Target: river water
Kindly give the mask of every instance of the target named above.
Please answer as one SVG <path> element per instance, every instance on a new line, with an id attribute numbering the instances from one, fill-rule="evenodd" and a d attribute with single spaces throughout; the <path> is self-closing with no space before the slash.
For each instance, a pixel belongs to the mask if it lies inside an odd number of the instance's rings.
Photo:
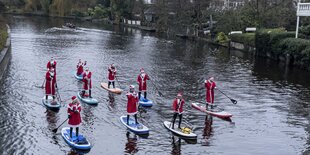
<path id="1" fill-rule="evenodd" d="M 87 60 L 89 68 L 93 73 L 93 96 L 101 102 L 96 106 L 82 104 L 82 114 L 83 123 L 81 127 L 81 132 L 88 137 L 93 146 L 88 154 L 223 154 L 227 155 L 272 154 L 308 154 L 310 149 L 309 129 L 310 72 L 292 68 L 283 69 L 283 64 L 274 63 L 270 60 L 254 59 L 251 55 L 237 51 L 229 51 L 200 42 L 193 42 L 159 36 L 134 29 L 115 27 L 85 22 L 75 22 L 80 30 L 69 30 L 61 27 L 67 20 L 61 19 L 36 17 L 8 16 L 7 19 L 11 27 L 12 46 L 11 61 L 0 85 L 0 137 L 0 154 L 73 154 L 84 153 L 73 150 L 64 142 L 59 131 L 55 134 L 51 131 L 67 118 L 65 104 L 59 112 L 47 111 L 40 101 L 45 91 L 36 87 L 42 84 L 46 69 L 46 63 L 52 55 L 58 63 L 57 71 L 58 85 L 62 100 L 67 100 L 81 88 L 81 83 L 75 80 L 72 73 L 79 58 Z M 141 121 L 151 129 L 149 137 L 141 137 L 127 131 L 119 122 L 119 116 L 126 114 L 126 98 L 125 94 L 112 96 L 100 87 L 100 82 L 106 81 L 107 73 L 107 66 L 111 63 L 115 63 L 119 72 L 119 85 L 126 90 L 130 84 L 134 84 L 141 66 L 150 74 L 153 81 L 157 87 L 164 96 L 159 96 L 154 86 L 149 83 L 149 98 L 155 102 L 154 106 L 141 115 Z M 208 76 L 214 76 L 219 88 L 232 98 L 238 100 L 238 104 L 234 105 L 223 95 L 216 91 L 215 96 L 216 102 L 220 107 L 233 114 L 232 120 L 228 121 L 209 116 L 190 107 L 190 102 L 198 100 L 203 101 L 205 93 L 203 82 Z M 183 92 L 186 101 L 184 119 L 187 124 L 191 125 L 198 136 L 197 141 L 186 141 L 172 135 L 164 127 L 162 123 L 166 120 L 171 120 L 172 114 L 171 107 L 173 98 L 179 91 Z"/>

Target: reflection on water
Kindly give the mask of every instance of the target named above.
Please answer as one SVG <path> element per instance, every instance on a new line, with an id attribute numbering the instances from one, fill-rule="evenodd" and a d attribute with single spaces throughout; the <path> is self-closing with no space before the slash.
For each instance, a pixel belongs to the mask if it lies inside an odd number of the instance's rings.
<path id="1" fill-rule="evenodd" d="M 171 137 L 172 145 L 172 149 L 171 154 L 174 155 L 180 155 L 181 153 L 181 138 L 180 137 L 172 136 Z"/>
<path id="2" fill-rule="evenodd" d="M 137 142 L 138 138 L 137 140 L 137 135 L 130 132 L 128 132 L 126 133 L 127 141 L 127 142 L 125 146 L 125 152 L 128 153 L 133 154 L 138 152 L 139 151 L 137 147 Z"/>
<path id="3" fill-rule="evenodd" d="M 126 153 L 149 154 L 207 154 L 299 154 L 308 152 L 310 144 L 309 139 L 310 132 L 309 128 L 310 90 L 310 73 L 296 68 L 286 68 L 282 65 L 269 60 L 255 58 L 250 53 L 235 51 L 228 52 L 226 48 L 212 46 L 202 42 L 193 42 L 180 39 L 174 39 L 157 37 L 153 34 L 130 28 L 84 22 L 74 21 L 79 28 L 78 30 L 63 30 L 62 25 L 70 20 L 65 19 L 34 17 L 8 16 L 12 32 L 12 58 L 8 70 L 0 84 L 0 137 L 0 154 L 66 154 L 70 152 L 75 153 L 64 141 L 59 133 L 53 134 L 49 129 L 54 128 L 63 120 L 67 118 L 66 104 L 57 113 L 47 112 L 41 101 L 44 91 L 35 87 L 41 85 L 46 71 L 46 63 L 52 55 L 58 63 L 57 74 L 57 80 L 62 99 L 69 99 L 82 88 L 82 83 L 76 80 L 72 75 L 78 59 L 87 60 L 88 66 L 93 73 L 93 94 L 100 102 L 97 107 L 83 104 L 81 115 L 83 120 L 81 131 L 90 141 L 93 145 L 90 154 L 122 154 Z M 154 106 L 141 113 L 140 121 L 152 130 L 146 140 L 131 133 L 127 136 L 127 131 L 119 121 L 119 117 L 126 114 L 126 100 L 125 92 L 121 95 L 113 95 L 100 88 L 100 83 L 106 80 L 107 71 L 105 67 L 114 62 L 118 70 L 120 85 L 124 90 L 129 85 L 136 83 L 136 77 L 139 73 L 139 68 L 143 67 L 152 76 L 152 80 L 163 96 L 159 96 L 154 86 L 150 83 L 148 90 L 148 97 L 154 101 Z M 194 132 L 199 136 L 195 143 L 174 136 L 173 145 L 170 141 L 170 132 L 163 127 L 163 121 L 171 119 L 171 101 L 179 90 L 183 92 L 186 102 L 185 106 L 187 121 L 195 127 Z M 205 90 L 203 82 L 209 76 L 215 76 L 218 87 L 230 96 L 239 101 L 237 105 L 232 104 L 226 97 L 215 91 L 215 102 L 226 111 L 233 114 L 232 122 L 209 116 L 190 107 L 190 101 L 205 99 Z"/>

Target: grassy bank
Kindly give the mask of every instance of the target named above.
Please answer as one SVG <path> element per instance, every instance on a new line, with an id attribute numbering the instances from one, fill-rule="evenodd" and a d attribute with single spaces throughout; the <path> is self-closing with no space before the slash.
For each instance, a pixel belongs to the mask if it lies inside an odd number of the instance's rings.
<path id="1" fill-rule="evenodd" d="M 7 30 L 7 28 L 5 24 L 0 22 L 0 50 L 2 50 L 5 46 L 7 39 L 8 35 Z"/>
<path id="2" fill-rule="evenodd" d="M 242 34 L 232 34 L 228 37 L 232 40 L 231 41 L 240 43 L 253 47 L 255 47 L 255 33 L 244 33 Z"/>

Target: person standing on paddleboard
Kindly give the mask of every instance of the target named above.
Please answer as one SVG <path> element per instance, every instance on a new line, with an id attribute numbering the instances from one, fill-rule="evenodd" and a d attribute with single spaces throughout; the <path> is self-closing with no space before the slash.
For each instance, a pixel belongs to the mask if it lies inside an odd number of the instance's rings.
<path id="1" fill-rule="evenodd" d="M 52 56 L 50 60 L 47 64 L 47 70 L 51 70 L 49 69 L 53 68 L 55 73 L 56 73 L 56 64 L 57 64 L 53 57 Z"/>
<path id="2" fill-rule="evenodd" d="M 78 138 L 79 126 L 81 122 L 81 118 L 80 114 L 81 110 L 81 106 L 76 96 L 72 96 L 72 101 L 68 106 L 67 112 L 68 114 L 68 119 L 69 117 L 68 123 L 70 127 L 70 138 L 72 138 L 72 134 L 73 128 L 76 128 L 76 138 Z"/>
<path id="3" fill-rule="evenodd" d="M 175 98 L 173 102 L 173 107 L 172 105 L 174 113 L 173 118 L 172 125 L 172 129 L 174 129 L 175 119 L 176 121 L 177 116 L 179 116 L 179 122 L 178 126 L 179 130 L 181 128 L 182 116 L 183 110 L 183 106 L 185 103 L 184 99 L 183 98 L 181 93 L 178 93 L 176 98 Z"/>
<path id="4" fill-rule="evenodd" d="M 214 103 L 214 90 L 216 87 L 216 83 L 214 81 L 214 77 L 209 77 L 208 80 L 205 80 L 206 96 L 206 107 L 208 110 L 208 105 L 212 106 L 211 107 L 212 110 Z"/>
<path id="5" fill-rule="evenodd" d="M 56 74 L 54 70 L 54 68 L 49 69 L 46 73 L 45 80 L 46 78 L 45 83 L 45 90 L 46 98 L 46 102 L 48 102 L 47 99 L 48 101 L 48 97 L 50 94 L 53 98 L 53 102 L 52 103 L 56 102 L 55 101 L 55 91 L 56 93 L 55 89 L 57 88 L 56 79 Z"/>
<path id="6" fill-rule="evenodd" d="M 110 88 L 111 82 L 114 89 L 115 87 L 115 83 L 116 69 L 113 63 L 109 66 L 108 70 L 109 74 L 108 72 L 108 88 Z"/>
<path id="7" fill-rule="evenodd" d="M 151 79 L 149 78 L 148 73 L 147 75 L 142 67 L 140 70 L 140 73 L 137 79 L 137 82 L 139 86 L 139 90 L 138 94 L 139 100 L 141 96 L 141 92 L 144 92 L 144 97 L 146 100 L 147 96 L 147 83 L 146 81 Z"/>
<path id="8" fill-rule="evenodd" d="M 82 96 L 82 98 L 85 97 L 85 93 L 88 89 L 89 92 L 88 93 L 89 98 L 92 98 L 91 95 L 92 81 L 91 80 L 92 72 L 90 72 L 88 67 L 86 67 L 85 72 L 83 74 L 83 81 L 84 85 L 83 86 L 84 90 L 82 92 L 81 98 Z"/>
<path id="9" fill-rule="evenodd" d="M 138 98 L 137 94 L 134 90 L 134 86 L 132 85 L 130 85 L 129 90 L 126 95 L 128 100 L 127 103 L 127 125 L 129 125 L 129 119 L 130 115 L 134 115 L 135 119 L 135 123 L 138 124 L 137 118 L 138 108 Z"/>
<path id="10" fill-rule="evenodd" d="M 79 76 L 82 74 L 83 74 L 84 70 L 84 66 L 85 66 L 87 62 L 85 60 L 84 64 L 80 58 L 79 61 L 77 64 L 77 71 L 76 75 Z"/>

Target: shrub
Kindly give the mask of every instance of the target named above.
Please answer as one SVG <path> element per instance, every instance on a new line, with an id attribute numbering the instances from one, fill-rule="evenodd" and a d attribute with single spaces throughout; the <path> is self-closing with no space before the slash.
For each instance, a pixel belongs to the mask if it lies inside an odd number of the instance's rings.
<path id="1" fill-rule="evenodd" d="M 253 47 L 255 47 L 255 33 L 246 33 L 242 34 L 232 34 L 231 33 L 230 38 L 232 41 L 241 43 L 252 46 Z"/>
<path id="2" fill-rule="evenodd" d="M 216 41 L 220 43 L 224 43 L 228 41 L 229 40 L 227 36 L 226 36 L 224 32 L 219 32 L 217 35 Z"/>

